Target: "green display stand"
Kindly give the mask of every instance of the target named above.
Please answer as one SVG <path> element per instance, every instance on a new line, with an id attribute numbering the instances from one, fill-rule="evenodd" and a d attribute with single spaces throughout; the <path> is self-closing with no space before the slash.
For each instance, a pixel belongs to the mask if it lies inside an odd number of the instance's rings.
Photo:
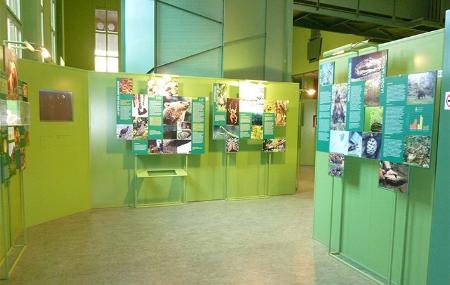
<path id="1" fill-rule="evenodd" d="M 134 155 L 134 174 L 133 188 L 134 202 L 133 204 L 134 208 L 156 207 L 161 206 L 165 206 L 185 204 L 186 202 L 186 178 L 188 175 L 187 168 L 188 170 L 188 155 L 184 155 L 184 167 L 182 168 L 165 169 L 153 168 L 141 167 L 138 162 L 139 158 L 144 159 L 151 156 L 139 155 Z M 179 201 L 175 202 L 167 202 L 147 203 L 143 203 L 139 202 L 139 198 L 140 186 L 138 182 L 141 179 L 150 179 L 165 178 L 167 177 L 180 177 L 183 181 L 183 185 L 182 190 L 180 193 Z"/>

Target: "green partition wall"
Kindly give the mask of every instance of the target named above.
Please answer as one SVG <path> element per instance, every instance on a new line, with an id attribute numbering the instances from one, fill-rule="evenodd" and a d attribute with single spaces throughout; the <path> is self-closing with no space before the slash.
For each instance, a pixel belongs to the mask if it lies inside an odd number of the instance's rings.
<path id="1" fill-rule="evenodd" d="M 239 199 L 260 196 L 268 186 L 270 195 L 291 194 L 296 192 L 297 149 L 298 93 L 298 84 L 268 82 L 266 86 L 266 98 L 271 99 L 276 98 L 289 100 L 288 122 L 286 128 L 278 128 L 276 133 L 287 137 L 287 153 L 274 153 L 268 167 L 269 155 L 261 152 L 261 143 L 249 143 L 242 141 L 240 152 L 236 154 L 225 154 L 223 141 L 211 141 L 210 133 L 209 105 L 206 111 L 206 151 L 204 155 L 188 155 L 187 201 L 195 201 L 223 199 L 227 188 L 229 198 Z M 91 183 L 93 207 L 116 207 L 129 205 L 133 198 L 132 187 L 134 172 L 134 157 L 131 153 L 130 143 L 115 139 L 115 81 L 117 77 L 131 76 L 137 84 L 137 90 L 145 89 L 148 76 L 123 74 L 89 73 L 90 143 Z M 179 178 L 160 178 L 139 182 L 140 194 L 139 198 L 155 203 L 162 202 L 172 202 L 178 198 L 183 185 Z M 197 77 L 178 77 L 181 95 L 192 97 L 210 97 L 213 82 L 226 82 L 231 80 Z M 181 168 L 184 163 L 185 155 L 161 155 L 145 157 L 143 160 L 154 168 Z"/>
<path id="2" fill-rule="evenodd" d="M 316 152 L 314 230 L 314 238 L 326 245 L 331 245 L 331 250 L 340 252 L 342 258 L 382 279 L 388 279 L 394 214 L 396 211 L 396 220 L 393 261 L 393 281 L 398 285 L 403 275 L 403 284 L 426 284 L 430 235 L 433 194 L 435 179 L 435 172 L 437 137 L 438 132 L 436 127 L 433 138 L 433 163 L 430 169 L 411 168 L 409 191 L 408 195 L 399 195 L 396 209 L 394 209 L 396 193 L 378 188 L 378 162 L 347 157 L 345 167 L 345 174 L 343 178 L 333 178 L 327 174 L 328 153 Z M 387 76 L 442 69 L 443 39 L 443 30 L 429 33 L 380 45 L 379 50 L 388 49 L 388 57 Z M 335 83 L 347 83 L 348 57 L 357 56 L 356 51 L 332 58 L 322 60 L 322 62 L 335 61 Z M 435 126 L 438 126 L 439 112 L 438 103 L 435 106 Z M 409 198 L 409 216 L 405 217 L 407 202 Z M 437 99 L 440 93 L 440 80 L 438 78 Z M 368 53 L 375 50 L 370 48 L 359 53 Z M 402 258 L 404 252 L 404 270 L 402 271 Z M 332 216 L 332 226 L 330 235 L 330 221 Z M 406 220 L 406 236 L 404 229 Z"/>
<path id="3" fill-rule="evenodd" d="M 89 144 L 88 91 L 88 72 L 81 70 L 40 63 L 22 59 L 19 63 L 19 73 L 22 80 L 28 83 L 31 119 L 30 134 L 30 145 L 27 149 L 27 168 L 24 173 L 26 216 L 27 225 L 33 225 L 82 211 L 91 208 L 89 169 Z M 41 122 L 39 118 L 39 89 L 72 91 L 73 122 Z"/>
<path id="4" fill-rule="evenodd" d="M 134 177 L 134 157 L 131 153 L 130 143 L 117 140 L 115 136 L 115 110 L 116 78 L 132 76 L 136 83 L 136 91 L 146 92 L 146 81 L 149 75 L 127 74 L 99 73 L 24 60 L 20 60 L 19 65 L 20 78 L 28 83 L 31 111 L 30 143 L 27 156 L 28 164 L 24 174 L 26 214 L 27 225 L 31 226 L 92 208 L 128 206 L 133 199 L 132 192 L 132 185 Z M 261 152 L 261 143 L 254 144 L 243 142 L 240 153 L 225 155 L 223 142 L 210 140 L 209 102 L 206 110 L 206 153 L 202 155 L 188 155 L 187 201 L 195 201 L 224 199 L 225 189 L 229 191 L 229 197 L 238 199 L 258 196 L 265 189 L 269 189 L 269 195 L 291 194 L 296 192 L 296 172 L 297 154 L 298 84 L 266 82 L 266 97 L 270 99 L 277 98 L 290 100 L 287 128 L 278 128 L 277 135 L 287 137 L 287 153 L 273 153 L 268 167 L 269 155 Z M 59 90 L 72 92 L 73 110 L 73 122 L 41 122 L 39 118 L 39 89 Z M 182 181 L 178 178 L 163 178 L 141 182 L 140 186 L 142 198 L 152 202 L 169 202 L 177 198 L 182 188 Z M 212 83 L 231 81 L 226 79 L 194 77 L 177 77 L 180 83 L 180 94 L 191 97 L 211 97 Z M 156 168 L 181 167 L 184 163 L 185 156 L 181 155 L 147 156 L 145 161 Z M 40 73 L 46 76 L 35 76 Z"/>

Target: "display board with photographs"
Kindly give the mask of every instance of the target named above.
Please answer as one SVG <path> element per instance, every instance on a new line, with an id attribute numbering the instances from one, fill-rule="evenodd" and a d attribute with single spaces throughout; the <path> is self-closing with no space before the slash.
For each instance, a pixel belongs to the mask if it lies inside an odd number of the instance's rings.
<path id="1" fill-rule="evenodd" d="M 345 156 L 351 156 L 375 160 L 379 161 L 379 187 L 397 191 L 404 193 L 408 191 L 409 170 L 410 166 L 429 168 L 431 164 L 432 143 L 437 72 L 433 71 L 414 74 L 386 77 L 387 51 L 380 51 L 371 54 L 355 57 L 349 60 L 348 85 L 342 84 L 327 85 L 319 82 L 321 87 L 318 104 L 318 126 L 317 151 L 329 152 L 329 174 L 333 176 L 342 176 L 344 172 L 344 164 Z M 325 83 L 330 83 L 327 78 Z"/>
<path id="2" fill-rule="evenodd" d="M 275 140 L 276 126 L 285 127 L 287 122 L 288 100 L 265 100 L 265 86 L 259 83 L 245 82 L 239 82 L 239 98 L 230 98 L 229 91 L 231 87 L 227 84 L 221 83 L 213 83 L 212 123 L 212 136 L 213 140 L 225 140 L 225 152 L 237 152 L 239 149 L 239 141 L 242 140 Z M 265 148 L 265 141 L 263 143 L 263 152 L 280 152 L 284 150 L 285 146 L 285 139 L 280 138 L 284 145 L 277 148 L 269 147 Z"/>
<path id="3" fill-rule="evenodd" d="M 125 140 L 132 140 L 132 149 L 134 154 L 142 155 L 153 154 L 203 154 L 205 147 L 205 104 L 206 100 L 203 96 L 195 98 L 178 96 L 178 82 L 165 78 L 151 78 L 147 83 L 147 94 L 134 93 L 134 83 L 132 78 L 117 78 L 116 118 L 117 126 L 116 132 L 117 138 Z"/>
<path id="4" fill-rule="evenodd" d="M 2 147 L 0 153 L 1 168 L 0 173 L 2 183 L 8 181 L 10 177 L 16 174 L 18 170 L 23 171 L 26 167 L 26 147 L 29 143 L 29 135 L 30 113 L 28 99 L 28 85 L 24 82 L 20 81 L 18 76 L 16 67 L 17 65 L 16 56 L 10 48 L 3 47 L 4 69 L 5 73 L 0 73 L 0 130 L 2 142 Z"/>
<path id="5" fill-rule="evenodd" d="M 431 164 L 431 151 L 434 113 L 437 73 L 434 71 L 422 73 L 390 77 L 386 78 L 385 96 L 383 98 L 385 108 L 384 121 L 386 125 L 383 131 L 383 135 L 385 139 L 383 146 L 382 159 L 397 163 L 405 163 L 414 166 L 429 168 Z"/>

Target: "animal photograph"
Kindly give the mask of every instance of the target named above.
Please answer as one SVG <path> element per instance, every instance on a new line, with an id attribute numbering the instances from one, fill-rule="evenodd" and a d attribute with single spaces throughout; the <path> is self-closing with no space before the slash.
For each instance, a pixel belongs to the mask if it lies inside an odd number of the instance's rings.
<path id="1" fill-rule="evenodd" d="M 8 48 L 4 48 L 4 57 L 5 71 L 5 75 L 7 83 L 7 99 L 10 100 L 17 100 L 18 98 L 18 85 L 17 62 L 17 58 L 13 50 Z"/>
<path id="2" fill-rule="evenodd" d="M 122 94 L 132 94 L 133 92 L 133 79 L 129 78 L 120 78 L 119 81 L 119 93 Z"/>
<path id="3" fill-rule="evenodd" d="M 127 140 L 132 140 L 133 138 L 133 125 L 119 124 L 117 125 L 116 126 L 116 136 L 118 139 Z"/>
<path id="4" fill-rule="evenodd" d="M 182 122 L 186 121 L 191 122 L 192 120 L 192 106 L 190 98 L 177 96 L 170 97 L 164 97 L 163 102 L 164 107 L 163 110 L 163 125 L 174 125 L 176 126 L 178 122 Z"/>
<path id="5" fill-rule="evenodd" d="M 182 154 L 189 154 L 191 151 L 191 145 L 192 145 L 190 140 L 178 140 L 164 139 L 162 142 L 162 149 L 163 153 L 168 154 L 177 154 L 175 153 Z"/>
<path id="6" fill-rule="evenodd" d="M 367 132 L 377 132 L 381 133 L 382 131 L 383 115 L 383 107 L 366 107 L 365 110 L 364 131 Z"/>
<path id="7" fill-rule="evenodd" d="M 181 140 L 191 140 L 192 136 L 192 127 L 190 122 L 178 122 L 177 126 L 176 135 L 176 139 Z"/>
<path id="8" fill-rule="evenodd" d="M 346 124 L 347 97 L 347 84 L 335 84 L 332 88 L 332 93 L 331 116 L 331 130 L 335 130 L 339 131 L 341 130 L 345 130 Z"/>
<path id="9" fill-rule="evenodd" d="M 349 147 L 348 148 L 349 138 L 349 132 L 347 131 L 330 131 L 330 138 L 329 151 L 335 153 L 340 153 L 346 155 L 347 155 Z"/>
<path id="10" fill-rule="evenodd" d="M 163 138 L 166 139 L 177 139 L 177 125 L 163 125 Z"/>
<path id="11" fill-rule="evenodd" d="M 328 168 L 328 174 L 331 176 L 337 177 L 341 177 L 344 175 L 344 171 L 345 157 L 343 154 L 337 153 L 329 153 Z"/>
<path id="12" fill-rule="evenodd" d="M 360 157 L 362 156 L 362 133 L 360 132 L 349 132 L 348 152 L 347 155 L 351 156 Z"/>
<path id="13" fill-rule="evenodd" d="M 179 94 L 179 86 L 178 82 L 169 77 L 164 77 L 160 78 L 153 78 L 147 81 L 147 92 L 148 96 L 167 96 L 165 97 L 178 96 Z"/>
<path id="14" fill-rule="evenodd" d="M 148 118 L 136 117 L 137 118 L 133 118 L 133 139 L 135 139 L 146 140 L 148 136 Z"/>
<path id="15" fill-rule="evenodd" d="M 286 150 L 286 139 L 284 138 L 276 138 L 274 139 L 266 139 L 263 141 L 262 150 L 264 152 L 285 152 Z"/>
<path id="16" fill-rule="evenodd" d="M 275 117 L 275 121 L 277 126 L 286 126 L 287 115 L 288 107 L 288 102 L 290 101 L 284 100 L 276 100 L 275 103 L 275 113 L 276 113 Z"/>
<path id="17" fill-rule="evenodd" d="M 334 84 L 333 83 L 334 81 L 334 62 L 328 62 L 320 64 L 319 69 L 319 81 L 321 86 Z"/>
<path id="18" fill-rule="evenodd" d="M 263 127 L 260 125 L 252 125 L 251 128 L 251 134 L 250 139 L 260 140 L 263 139 Z"/>
<path id="19" fill-rule="evenodd" d="M 379 187 L 382 188 L 397 191 L 404 193 L 408 192 L 409 169 L 408 165 L 400 164 L 396 163 L 392 163 L 388 161 L 380 161 L 379 166 Z"/>
<path id="20" fill-rule="evenodd" d="M 406 136 L 404 144 L 404 153 L 403 151 L 404 158 L 404 162 L 411 165 L 426 168 L 430 168 L 431 158 L 431 140 L 432 142 L 431 136 L 426 136 L 412 135 L 410 136 Z"/>
<path id="21" fill-rule="evenodd" d="M 228 98 L 226 104 L 226 111 L 227 109 L 226 117 L 226 121 L 227 125 L 239 125 L 239 111 L 240 113 L 239 106 L 239 99 Z"/>
<path id="22" fill-rule="evenodd" d="M 363 158 L 372 159 L 378 160 L 380 158 L 381 142 L 381 133 L 367 132 L 369 133 L 363 133 L 362 143 L 363 149 L 362 156 Z"/>
<path id="23" fill-rule="evenodd" d="M 132 98 L 132 116 L 135 117 L 148 117 L 148 96 L 143 94 L 134 94 Z"/>
<path id="24" fill-rule="evenodd" d="M 423 72 L 425 73 L 412 74 L 408 75 L 408 89 L 407 104 L 432 104 L 434 103 L 436 83 L 436 72 Z"/>
<path id="25" fill-rule="evenodd" d="M 228 153 L 235 153 L 239 151 L 239 138 L 231 137 L 232 136 L 227 136 L 225 140 L 225 152 Z"/>
<path id="26" fill-rule="evenodd" d="M 213 89 L 214 107 L 216 112 L 226 112 L 226 102 L 228 95 L 228 85 L 223 83 L 216 83 L 213 85 Z"/>
<path id="27" fill-rule="evenodd" d="M 365 90 L 364 94 L 365 98 L 365 106 L 380 106 L 381 80 L 384 78 L 387 59 L 387 51 L 380 51 L 373 53 L 364 55 L 352 58 L 351 63 L 351 80 L 361 80 L 365 81 Z"/>
<path id="28" fill-rule="evenodd" d="M 148 153 L 153 154 L 161 154 L 163 152 L 162 147 L 162 140 L 148 140 Z"/>

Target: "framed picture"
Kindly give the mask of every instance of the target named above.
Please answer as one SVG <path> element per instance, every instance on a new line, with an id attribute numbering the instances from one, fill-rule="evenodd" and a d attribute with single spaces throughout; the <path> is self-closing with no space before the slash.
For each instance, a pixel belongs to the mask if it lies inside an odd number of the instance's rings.
<path id="1" fill-rule="evenodd" d="M 43 121 L 51 121 L 55 122 L 64 121 L 73 121 L 72 98 L 72 92 L 63 91 L 47 90 L 39 90 L 39 98 L 40 120 Z"/>

